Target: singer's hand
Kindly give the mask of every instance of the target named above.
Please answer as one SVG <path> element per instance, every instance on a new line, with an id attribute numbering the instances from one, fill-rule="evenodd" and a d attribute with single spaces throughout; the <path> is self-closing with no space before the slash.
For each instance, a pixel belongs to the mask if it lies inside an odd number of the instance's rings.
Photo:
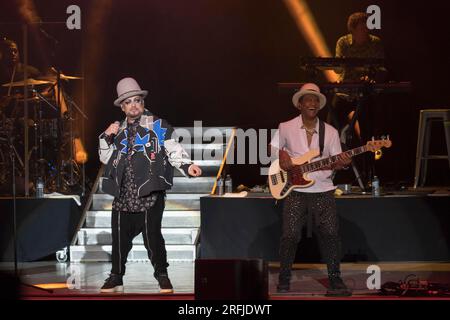
<path id="1" fill-rule="evenodd" d="M 116 135 L 118 132 L 120 126 L 120 122 L 117 121 L 113 123 L 105 130 L 105 134 L 109 136 L 110 135 L 112 134 Z"/>
<path id="2" fill-rule="evenodd" d="M 193 164 L 189 166 L 188 170 L 188 174 L 194 177 L 197 177 L 201 175 L 202 173 L 202 172 L 201 168 L 196 165 Z"/>

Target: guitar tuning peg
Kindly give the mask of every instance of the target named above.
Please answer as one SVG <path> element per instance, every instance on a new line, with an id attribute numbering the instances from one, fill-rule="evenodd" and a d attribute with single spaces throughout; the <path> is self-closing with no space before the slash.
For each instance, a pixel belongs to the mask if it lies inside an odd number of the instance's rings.
<path id="1" fill-rule="evenodd" d="M 372 141 L 375 141 L 375 139 L 373 135 L 372 137 Z"/>
<path id="2" fill-rule="evenodd" d="M 390 140 L 390 138 L 388 134 L 387 136 L 387 140 Z"/>

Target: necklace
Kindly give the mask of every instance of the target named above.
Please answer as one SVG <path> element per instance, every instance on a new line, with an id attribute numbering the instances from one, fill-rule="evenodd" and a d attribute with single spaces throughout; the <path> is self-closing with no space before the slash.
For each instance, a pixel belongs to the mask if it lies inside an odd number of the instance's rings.
<path id="1" fill-rule="evenodd" d="M 317 133 L 315 126 L 316 126 L 317 120 L 316 118 L 314 122 L 314 126 L 313 128 L 309 128 L 305 126 L 305 124 L 304 122 L 301 126 L 302 129 L 305 129 L 307 135 L 312 137 L 315 134 L 313 133 Z"/>
<path id="2" fill-rule="evenodd" d="M 308 135 L 312 135 L 311 136 L 315 133 L 316 133 L 316 129 L 314 128 L 312 128 L 310 129 L 304 126 L 303 127 Z"/>

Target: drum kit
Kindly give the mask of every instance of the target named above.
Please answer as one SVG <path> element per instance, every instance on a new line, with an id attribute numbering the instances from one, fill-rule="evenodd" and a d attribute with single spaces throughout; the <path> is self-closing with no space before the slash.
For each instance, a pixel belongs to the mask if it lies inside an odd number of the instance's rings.
<path id="1" fill-rule="evenodd" d="M 0 184 L 1 188 L 0 194 L 10 194 L 8 187 L 14 174 L 16 181 L 24 181 L 23 195 L 28 196 L 27 187 L 33 192 L 36 180 L 45 181 L 45 193 L 58 192 L 65 193 L 70 192 L 81 183 L 81 169 L 78 163 L 74 160 L 73 151 L 75 122 L 78 114 L 86 117 L 69 95 L 65 93 L 60 80 L 78 80 L 82 77 L 70 76 L 60 73 L 59 77 L 52 75 L 35 79 L 29 78 L 25 80 L 0 84 L 1 92 L 9 92 L 5 95 L 0 97 Z M 27 87 L 28 97 L 24 97 L 24 87 Z M 20 196 L 22 188 L 18 188 L 18 193 Z"/>

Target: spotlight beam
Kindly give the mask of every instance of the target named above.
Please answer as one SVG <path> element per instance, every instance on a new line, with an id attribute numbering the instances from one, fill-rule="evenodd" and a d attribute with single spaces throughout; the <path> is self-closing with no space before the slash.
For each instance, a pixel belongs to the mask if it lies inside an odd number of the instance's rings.
<path id="1" fill-rule="evenodd" d="M 319 27 L 317 25 L 313 15 L 305 0 L 284 0 L 285 5 L 294 19 L 299 30 L 308 44 L 314 55 L 320 57 L 333 57 L 324 39 Z M 324 74 L 328 81 L 333 82 L 338 82 L 338 76 L 333 70 L 324 70 Z"/>

